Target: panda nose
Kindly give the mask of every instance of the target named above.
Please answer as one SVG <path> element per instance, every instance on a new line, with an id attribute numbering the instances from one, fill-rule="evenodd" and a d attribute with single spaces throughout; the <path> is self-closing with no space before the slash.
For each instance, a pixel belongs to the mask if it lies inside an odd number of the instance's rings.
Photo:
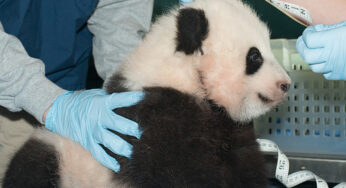
<path id="1" fill-rule="evenodd" d="M 290 88 L 290 84 L 286 82 L 278 82 L 277 85 L 282 91 L 286 93 L 289 89 Z"/>

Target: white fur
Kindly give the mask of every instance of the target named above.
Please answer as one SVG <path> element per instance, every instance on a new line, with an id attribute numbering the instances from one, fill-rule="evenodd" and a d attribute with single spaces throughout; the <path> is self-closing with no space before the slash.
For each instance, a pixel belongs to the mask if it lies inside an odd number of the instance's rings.
<path id="1" fill-rule="evenodd" d="M 145 37 L 144 41 L 125 63 L 121 65 L 119 70 L 126 80 L 124 86 L 132 90 L 140 90 L 146 87 L 154 86 L 171 87 L 201 98 L 208 97 L 226 108 L 229 113 L 235 120 L 248 121 L 264 113 L 279 102 L 284 95 L 277 87 L 278 82 L 290 82 L 289 77 L 276 61 L 271 51 L 269 41 L 269 32 L 265 25 L 259 20 L 254 12 L 238 0 L 197 0 L 188 6 L 204 10 L 209 23 L 209 33 L 202 47 L 205 55 L 193 55 L 187 56 L 181 52 L 175 52 L 176 23 L 177 10 L 173 10 L 170 14 L 160 19 L 153 25 L 150 33 Z M 111 181 L 111 172 L 93 159 L 91 155 L 79 145 L 67 139 L 43 130 L 36 130 L 35 137 L 54 146 L 60 154 L 60 172 L 62 180 L 61 187 L 128 187 L 120 183 Z M 265 61 L 257 73 L 253 75 L 245 75 L 245 59 L 249 49 L 254 46 L 259 49 Z M 264 104 L 258 97 L 258 92 L 275 101 L 270 104 Z M 199 73 L 203 74 L 203 85 L 200 81 Z"/>
<path id="2" fill-rule="evenodd" d="M 53 146 L 56 150 L 59 155 L 59 173 L 61 177 L 61 182 L 59 182 L 60 187 L 67 188 L 74 188 L 78 187 L 83 188 L 108 188 L 120 187 L 119 184 L 117 187 L 117 182 L 112 182 L 112 172 L 99 163 L 92 157 L 90 153 L 78 144 L 69 139 L 60 136 L 56 134 L 50 132 L 44 129 L 38 129 L 34 132 L 33 137 Z M 127 186 L 121 184 L 121 187 L 125 187 Z"/>
<path id="3" fill-rule="evenodd" d="M 209 33 L 203 45 L 204 56 L 196 55 L 187 56 L 181 52 L 175 52 L 176 43 L 175 39 L 177 31 L 176 24 L 176 16 L 179 10 L 173 10 L 170 15 L 160 19 L 157 23 L 153 25 L 152 30 L 146 37 L 144 41 L 140 46 L 129 58 L 127 62 L 120 67 L 120 71 L 127 80 L 124 86 L 133 90 L 140 90 L 145 87 L 154 86 L 171 87 L 190 94 L 203 98 L 207 96 L 218 104 L 225 107 L 233 119 L 240 121 L 248 121 L 261 115 L 267 111 L 281 100 L 284 94 L 277 86 L 277 82 L 283 82 L 290 83 L 289 77 L 276 61 L 270 49 L 269 31 L 264 23 L 260 22 L 256 14 L 248 7 L 238 0 L 196 0 L 195 3 L 190 4 L 189 7 L 203 9 L 209 22 Z M 257 47 L 260 51 L 265 61 L 263 65 L 256 74 L 249 76 L 245 75 L 245 59 L 250 47 Z M 274 101 L 269 104 L 264 104 L 258 97 L 259 92 Z M 202 72 L 204 79 L 204 86 L 200 83 L 198 72 Z"/>

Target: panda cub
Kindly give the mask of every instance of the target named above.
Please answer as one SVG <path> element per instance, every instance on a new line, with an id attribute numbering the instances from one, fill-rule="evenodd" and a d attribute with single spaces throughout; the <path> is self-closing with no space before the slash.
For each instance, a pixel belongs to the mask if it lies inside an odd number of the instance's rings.
<path id="1" fill-rule="evenodd" d="M 86 150 L 72 141 L 39 128 L 27 143 L 17 152 L 8 168 L 3 187 L 107 187 L 180 188 L 184 187 L 193 188 L 207 187 L 214 188 L 257 188 L 266 187 L 267 183 L 264 159 L 259 149 L 251 122 L 255 118 L 263 114 L 279 103 L 284 97 L 290 85 L 290 78 L 274 58 L 270 48 L 269 31 L 250 8 L 239 0 L 197 0 L 187 6 L 177 8 L 158 19 L 142 43 L 119 68 L 112 78 L 106 81 L 105 87 L 109 93 L 137 90 L 143 90 L 146 94 L 142 101 L 133 106 L 114 110 L 118 114 L 138 122 L 143 132 L 140 140 L 116 133 L 133 145 L 133 153 L 130 159 L 122 157 L 105 150 L 117 159 L 121 165 L 120 173 L 112 172 L 94 160 Z"/>

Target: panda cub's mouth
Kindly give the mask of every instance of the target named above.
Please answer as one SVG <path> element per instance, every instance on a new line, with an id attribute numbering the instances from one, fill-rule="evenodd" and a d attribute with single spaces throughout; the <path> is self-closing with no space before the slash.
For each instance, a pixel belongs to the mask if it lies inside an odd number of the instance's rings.
<path id="1" fill-rule="evenodd" d="M 270 103 L 274 101 L 266 97 L 260 93 L 258 93 L 258 97 L 260 98 L 263 103 Z"/>

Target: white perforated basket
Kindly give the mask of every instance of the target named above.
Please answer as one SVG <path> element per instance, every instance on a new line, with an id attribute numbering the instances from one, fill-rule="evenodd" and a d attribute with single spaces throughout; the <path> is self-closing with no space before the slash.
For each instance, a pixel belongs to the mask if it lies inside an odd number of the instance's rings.
<path id="1" fill-rule="evenodd" d="M 345 166 L 346 152 L 346 81 L 328 81 L 322 75 L 311 72 L 307 64 L 305 63 L 296 50 L 295 45 L 296 40 L 277 39 L 271 41 L 273 52 L 277 59 L 287 71 L 292 80 L 292 84 L 287 97 L 279 106 L 257 120 L 255 122 L 256 133 L 259 138 L 269 139 L 275 142 L 288 156 L 295 157 L 304 157 L 312 159 L 325 160 L 338 160 Z M 346 179 L 346 170 L 340 173 L 343 175 L 342 179 Z"/>
<path id="2" fill-rule="evenodd" d="M 307 65 L 302 59 L 295 49 L 295 40 L 290 40 L 280 39 L 271 41 L 273 52 L 277 59 L 288 72 L 292 80 L 292 85 L 285 101 L 280 105 L 269 113 L 257 120 L 255 123 L 259 137 L 274 140 L 285 152 L 306 155 L 319 155 L 346 159 L 346 131 L 345 127 L 346 121 L 346 81 L 329 81 L 319 74 L 312 73 Z"/>

